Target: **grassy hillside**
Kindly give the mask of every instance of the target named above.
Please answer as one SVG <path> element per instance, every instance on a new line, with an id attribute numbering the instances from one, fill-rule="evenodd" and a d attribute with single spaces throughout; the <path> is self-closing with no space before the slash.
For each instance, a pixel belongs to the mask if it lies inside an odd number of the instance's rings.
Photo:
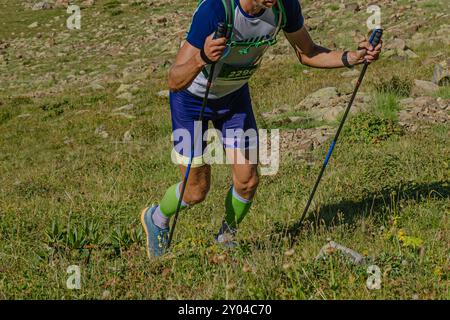
<path id="1" fill-rule="evenodd" d="M 301 154 L 291 140 L 285 142 L 278 175 L 263 177 L 251 212 L 242 225 L 239 235 L 240 247 L 231 253 L 216 246 L 213 239 L 224 214 L 223 203 L 231 178 L 228 166 L 214 166 L 211 192 L 205 202 L 184 212 L 180 217 L 171 254 L 149 262 L 143 245 L 144 239 L 139 222 L 139 210 L 160 200 L 167 188 L 180 179 L 175 165 L 170 161 L 171 131 L 169 104 L 165 94 L 168 71 L 189 23 L 196 1 L 163 0 L 99 0 L 81 10 L 81 30 L 68 30 L 66 9 L 31 10 L 32 1 L 0 0 L 0 299 L 32 298 L 95 299 L 219 299 L 448 299 L 450 186 L 449 86 L 442 86 L 437 92 L 413 94 L 414 79 L 431 81 L 435 65 L 449 57 L 449 2 L 444 0 L 379 1 L 387 48 L 396 38 L 404 40 L 416 58 L 394 48 L 369 69 L 361 89 L 362 111 L 351 116 L 319 188 L 307 225 L 300 233 L 293 232 L 330 143 L 330 139 Z M 262 67 L 250 82 L 255 111 L 260 128 L 280 128 L 282 133 L 325 126 L 333 133 L 338 121 L 312 118 L 312 111 L 297 108 L 306 96 L 324 87 L 336 87 L 343 97 L 350 91 L 353 78 L 342 75 L 346 70 L 313 70 L 298 64 L 285 39 L 269 51 Z M 366 34 L 366 5 L 354 9 L 348 1 L 302 1 L 306 22 L 315 41 L 332 48 L 354 48 L 359 37 Z M 315 260 L 322 246 L 332 239 L 366 256 L 366 264 L 355 265 L 337 252 L 330 252 L 327 259 Z M 368 265 L 377 265 L 381 271 L 381 290 L 369 290 L 366 285 Z M 67 290 L 68 266 L 77 264 L 81 269 L 81 290 Z M 409 104 L 428 96 L 422 115 L 409 112 L 413 119 L 404 120 Z M 265 115 L 280 108 L 288 110 L 274 118 Z M 299 122 L 283 121 L 290 116 L 305 117 Z M 439 105 L 440 114 L 429 111 Z"/>

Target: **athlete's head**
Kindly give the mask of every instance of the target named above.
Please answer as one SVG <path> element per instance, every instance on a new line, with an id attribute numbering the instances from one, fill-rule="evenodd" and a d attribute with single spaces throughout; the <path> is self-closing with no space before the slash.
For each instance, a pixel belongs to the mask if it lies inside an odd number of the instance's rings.
<path id="1" fill-rule="evenodd" d="M 271 8 L 276 4 L 278 0 L 253 0 L 254 4 L 258 7 L 266 9 L 270 9 Z"/>

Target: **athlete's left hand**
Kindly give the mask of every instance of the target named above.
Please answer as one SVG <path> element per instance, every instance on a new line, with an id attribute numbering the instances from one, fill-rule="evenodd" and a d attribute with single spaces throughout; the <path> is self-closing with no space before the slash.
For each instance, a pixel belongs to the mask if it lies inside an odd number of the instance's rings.
<path id="1" fill-rule="evenodd" d="M 349 62 L 350 64 L 355 65 L 363 63 L 366 61 L 370 64 L 378 59 L 381 52 L 383 41 L 382 43 L 382 39 L 379 44 L 374 48 L 368 41 L 364 41 L 359 44 L 358 49 L 357 51 L 349 52 Z"/>

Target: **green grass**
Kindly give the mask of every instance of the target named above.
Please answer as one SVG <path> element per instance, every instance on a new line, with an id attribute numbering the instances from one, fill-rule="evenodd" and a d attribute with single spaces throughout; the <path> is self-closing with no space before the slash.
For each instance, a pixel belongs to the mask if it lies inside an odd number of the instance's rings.
<path id="1" fill-rule="evenodd" d="M 399 103 L 397 95 L 390 93 L 380 93 L 375 96 L 375 101 L 371 112 L 376 115 L 384 119 L 397 120 L 398 116 L 398 112 L 400 109 Z"/>
<path id="2" fill-rule="evenodd" d="M 0 74 L 0 293 L 0 299 L 309 299 L 448 299 L 449 262 L 448 258 L 450 198 L 450 148 L 447 125 L 428 125 L 415 133 L 399 132 L 396 117 L 399 97 L 406 96 L 407 81 L 390 81 L 397 75 L 399 79 L 430 78 L 433 70 L 416 59 L 394 63 L 384 59 L 370 67 L 361 90 L 376 97 L 370 112 L 350 117 L 318 190 L 307 225 L 299 234 L 294 229 L 327 151 L 329 142 L 313 152 L 308 161 L 283 155 L 278 174 L 263 177 L 252 209 L 239 231 L 240 248 L 229 253 L 216 246 L 213 239 L 224 215 L 223 201 L 231 181 L 230 168 L 214 165 L 211 190 L 205 202 L 186 211 L 180 217 L 171 254 L 149 262 L 145 253 L 139 219 L 140 209 L 159 201 L 168 187 L 180 179 L 177 168 L 170 162 L 171 128 L 168 100 L 156 94 L 166 88 L 167 71 L 179 44 L 175 33 L 188 27 L 188 17 L 195 6 L 195 1 L 152 1 L 153 5 L 116 6 L 113 1 L 97 1 L 94 7 L 83 10 L 83 29 L 65 38 L 58 38 L 54 47 L 45 48 L 50 36 L 48 29 L 39 30 L 43 38 L 35 39 L 37 31 L 25 32 L 30 23 L 56 15 L 64 16 L 64 10 L 33 12 L 5 0 L 0 0 L 2 24 L 0 38 L 13 42 L 8 54 L 10 60 Z M 293 67 L 296 57 L 283 40 L 269 52 L 277 59 L 266 61 L 250 84 L 259 127 L 265 126 L 260 114 L 282 106 L 293 109 L 308 94 L 326 86 L 338 86 L 344 81 L 340 75 L 343 70 L 312 70 L 305 76 L 302 65 Z M 314 260 L 319 251 L 331 238 L 365 255 L 368 264 L 356 266 L 335 252 L 325 261 Z M 133 99 L 132 119 L 112 115 L 114 109 L 129 103 L 115 97 L 126 68 L 130 68 L 127 82 L 136 84 L 139 89 Z M 372 264 L 379 266 L 382 276 L 381 290 L 366 289 L 367 267 Z M 82 290 L 66 289 L 67 267 L 80 265 Z M 171 16 L 166 30 L 149 21 L 177 10 L 184 14 Z M 326 23 L 323 30 L 312 31 L 313 38 L 331 42 L 331 25 Z M 437 45 L 433 51 L 426 47 L 417 50 L 424 58 L 435 55 L 437 50 L 446 55 L 450 54 L 448 47 Z M 33 46 L 32 54 L 25 53 L 26 63 L 16 56 L 19 47 L 17 40 Z M 99 46 L 107 39 L 112 46 L 125 47 L 123 56 Z M 445 1 L 423 7 L 431 13 L 444 11 Z M 94 91 L 87 86 L 98 75 L 105 89 Z M 374 79 L 384 79 L 387 89 L 379 92 Z M 56 34 L 66 33 L 61 19 L 54 27 Z M 95 133 L 101 125 L 109 134 L 105 139 Z M 349 26 L 365 20 L 363 9 Z M 130 130 L 134 140 L 124 144 L 123 135 Z M 313 1 L 303 1 L 304 10 L 312 12 Z M 125 21 L 128 29 L 113 28 L 117 21 Z M 448 88 L 444 87 L 437 95 L 448 100 Z M 428 28 L 438 28 L 440 23 L 430 19 Z M 386 7 L 385 16 L 395 13 L 396 7 Z M 301 127 L 314 127 L 322 123 L 304 122 Z M 120 8 L 124 12 L 112 18 L 111 13 Z M 341 19 L 344 12 L 337 10 L 332 13 Z M 337 39 L 351 39 L 344 31 Z M 70 73 L 78 76 L 62 84 Z M 289 115 L 303 115 L 292 111 Z"/>
<path id="3" fill-rule="evenodd" d="M 444 99 L 450 99 L 450 86 L 444 86 L 443 88 L 442 86 L 436 94 L 436 96 L 441 98 Z"/>

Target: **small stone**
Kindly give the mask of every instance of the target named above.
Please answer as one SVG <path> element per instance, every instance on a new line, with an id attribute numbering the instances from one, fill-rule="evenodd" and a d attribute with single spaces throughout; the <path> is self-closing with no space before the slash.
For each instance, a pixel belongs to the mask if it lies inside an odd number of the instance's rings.
<path id="1" fill-rule="evenodd" d="M 113 113 L 110 115 L 115 116 L 121 117 L 127 119 L 135 119 L 136 117 L 132 115 L 126 113 L 120 112 L 116 112 L 118 113 Z"/>
<path id="2" fill-rule="evenodd" d="M 38 27 L 38 22 L 35 22 L 33 23 L 29 25 L 28 24 L 28 28 L 30 28 L 30 29 Z"/>
<path id="3" fill-rule="evenodd" d="M 84 7 L 89 7 L 94 5 L 95 4 L 95 0 L 86 0 L 84 1 L 80 4 Z"/>
<path id="4" fill-rule="evenodd" d="M 161 90 L 163 91 L 159 91 L 157 94 L 158 97 L 168 98 L 169 97 L 170 91 L 168 90 Z"/>
<path id="5" fill-rule="evenodd" d="M 360 7 L 358 3 L 351 3 L 349 4 L 345 4 L 345 10 L 349 11 L 350 12 L 356 12 L 360 11 Z"/>
<path id="6" fill-rule="evenodd" d="M 285 252 L 285 256 L 293 256 L 295 254 L 295 250 L 294 249 L 290 249 Z"/>
<path id="7" fill-rule="evenodd" d="M 106 300 L 111 298 L 111 294 L 109 290 L 104 290 L 102 294 L 102 299 L 105 299 Z"/>
<path id="8" fill-rule="evenodd" d="M 90 86 L 91 89 L 94 90 L 104 90 L 105 88 L 101 85 L 97 83 L 91 83 Z"/>
<path id="9" fill-rule="evenodd" d="M 131 130 L 129 130 L 125 132 L 123 138 L 123 140 L 121 140 L 125 143 L 128 143 L 132 141 L 133 139 L 133 137 L 131 133 Z"/>
<path id="10" fill-rule="evenodd" d="M 114 109 L 113 112 L 120 112 L 129 111 L 133 109 L 134 109 L 134 104 L 127 104 L 129 105 L 125 105 L 121 107 L 119 107 Z"/>
<path id="11" fill-rule="evenodd" d="M 282 265 L 282 268 L 285 270 L 287 270 L 291 268 L 292 266 L 292 264 L 290 263 L 286 263 Z"/>
<path id="12" fill-rule="evenodd" d="M 132 85 L 125 84 L 121 84 L 119 88 L 117 89 L 116 93 L 118 94 L 122 93 L 127 92 L 131 89 Z"/>
<path id="13" fill-rule="evenodd" d="M 117 99 L 121 99 L 125 100 L 132 101 L 134 97 L 133 97 L 132 93 L 128 92 L 125 92 L 116 97 Z"/>
<path id="14" fill-rule="evenodd" d="M 31 114 L 22 114 L 16 117 L 20 119 L 28 118 L 32 116 Z"/>
<path id="15" fill-rule="evenodd" d="M 52 4 L 46 1 L 42 1 L 35 4 L 32 8 L 32 10 L 36 11 L 37 10 L 43 10 L 50 9 L 52 8 Z"/>
<path id="16" fill-rule="evenodd" d="M 409 49 L 408 49 L 404 51 L 407 57 L 411 59 L 415 59 L 419 58 L 419 56 L 411 50 Z"/>
<path id="17" fill-rule="evenodd" d="M 67 8 L 69 5 L 69 0 L 57 0 L 55 3 L 55 8 Z"/>
<path id="18" fill-rule="evenodd" d="M 95 133 L 96 135 L 100 136 L 100 137 L 105 139 L 109 137 L 108 131 L 107 133 L 104 126 L 105 125 L 100 125 L 96 128 Z"/>

